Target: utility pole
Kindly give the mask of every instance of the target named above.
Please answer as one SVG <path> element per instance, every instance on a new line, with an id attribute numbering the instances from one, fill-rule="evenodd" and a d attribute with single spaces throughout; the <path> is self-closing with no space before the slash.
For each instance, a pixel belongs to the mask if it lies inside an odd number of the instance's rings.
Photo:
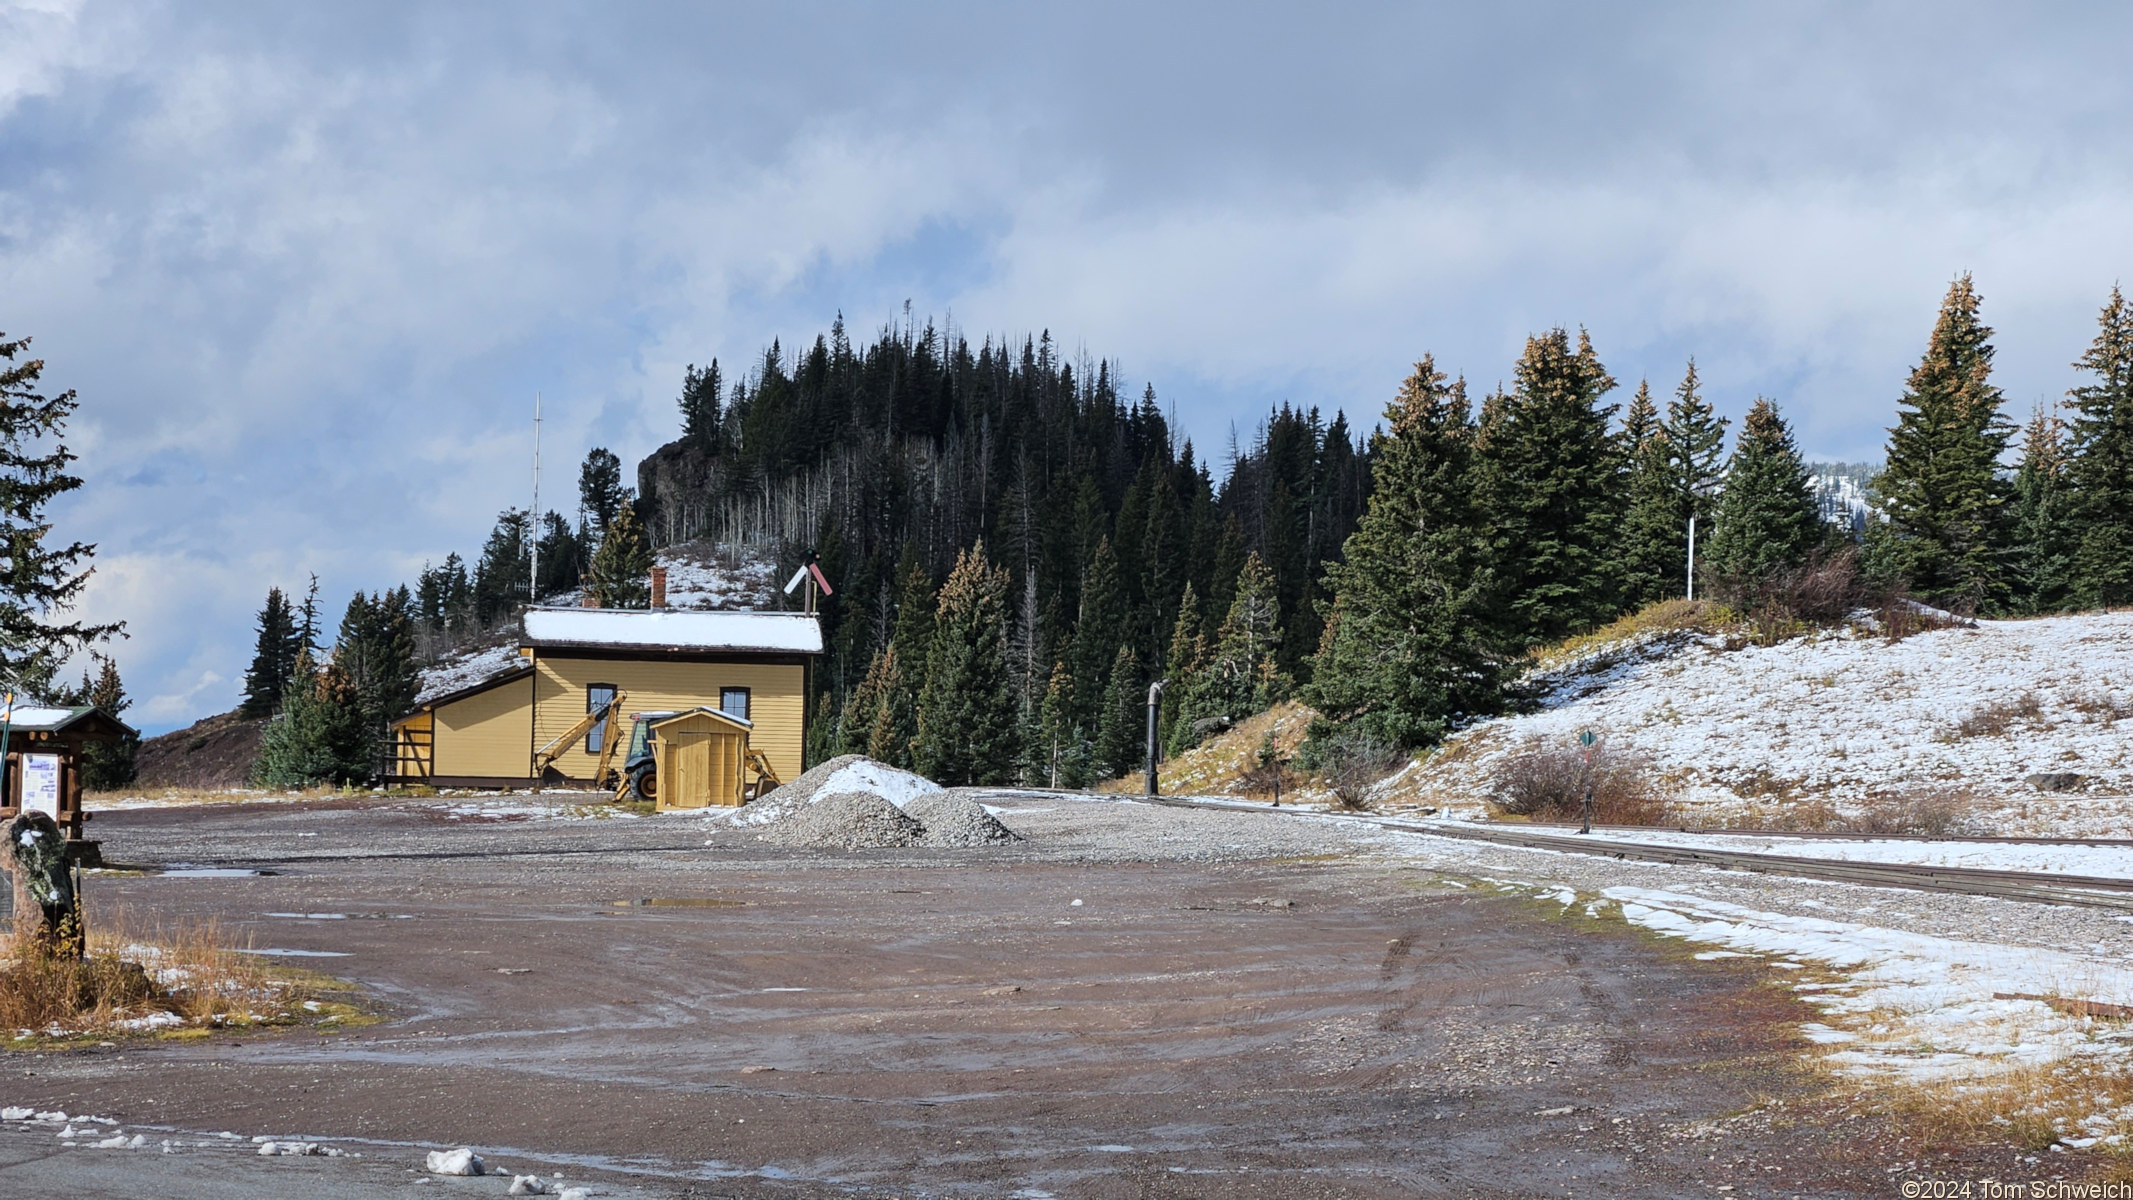
<path id="1" fill-rule="evenodd" d="M 540 517 L 539 492 L 540 470 L 541 394 L 537 391 L 534 427 L 533 460 L 533 499 L 529 522 L 530 561 L 529 566 L 529 603 L 538 603 L 538 548 Z"/>

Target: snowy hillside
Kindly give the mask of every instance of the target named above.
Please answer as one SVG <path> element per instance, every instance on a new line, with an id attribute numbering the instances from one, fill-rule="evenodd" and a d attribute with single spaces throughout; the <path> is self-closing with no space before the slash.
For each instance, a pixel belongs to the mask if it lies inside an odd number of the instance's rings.
<path id="1" fill-rule="evenodd" d="M 660 549 L 654 561 L 668 570 L 667 601 L 669 608 L 696 610 L 735 610 L 778 609 L 780 600 L 774 560 L 751 549 L 691 542 Z M 519 629 L 515 619 L 475 639 L 475 644 L 457 649 L 423 671 L 417 701 L 418 705 L 489 679 L 517 667 L 523 660 L 517 652 Z M 544 604 L 574 605 L 583 594 L 575 591 L 544 597 Z"/>
<path id="2" fill-rule="evenodd" d="M 1427 762 L 1410 768 L 1385 788 L 1390 799 L 1474 812 L 1509 759 L 1532 745 L 1567 745 L 1589 727 L 1615 752 L 1641 758 L 1689 820 L 1746 825 L 1851 811 L 1879 799 L 1929 792 L 1959 806 L 1972 833 L 2133 835 L 2133 612 L 2005 622 L 1921 633 L 1894 644 L 1862 631 L 1830 632 L 1762 648 L 1706 633 L 1668 632 L 1600 649 L 1548 671 L 1538 712 L 1485 722 L 1456 737 Z"/>

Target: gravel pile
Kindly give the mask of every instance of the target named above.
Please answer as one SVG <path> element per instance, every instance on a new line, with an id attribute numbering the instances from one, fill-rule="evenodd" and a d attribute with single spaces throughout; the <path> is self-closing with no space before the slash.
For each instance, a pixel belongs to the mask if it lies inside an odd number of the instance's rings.
<path id="1" fill-rule="evenodd" d="M 870 848 L 919 846 L 926 840 L 926 828 L 880 796 L 864 792 L 839 792 L 817 797 L 769 824 L 759 836 L 767 842 L 796 847 L 851 850 Z"/>
<path id="2" fill-rule="evenodd" d="M 967 794 L 949 790 L 914 798 L 904 805 L 904 814 L 922 823 L 925 831 L 924 845 L 941 847 L 968 847 L 1007 844 L 1023 839 L 997 820 L 978 802 Z"/>

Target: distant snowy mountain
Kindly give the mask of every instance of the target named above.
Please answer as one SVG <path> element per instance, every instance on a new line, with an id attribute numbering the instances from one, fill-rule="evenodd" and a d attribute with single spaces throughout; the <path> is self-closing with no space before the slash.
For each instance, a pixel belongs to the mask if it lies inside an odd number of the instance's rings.
<path id="1" fill-rule="evenodd" d="M 1861 463 L 1807 463 L 1807 468 L 1821 516 L 1827 522 L 1849 526 L 1856 535 L 1864 530 L 1868 510 L 1868 495 L 1872 480 L 1881 468 L 1879 464 Z"/>

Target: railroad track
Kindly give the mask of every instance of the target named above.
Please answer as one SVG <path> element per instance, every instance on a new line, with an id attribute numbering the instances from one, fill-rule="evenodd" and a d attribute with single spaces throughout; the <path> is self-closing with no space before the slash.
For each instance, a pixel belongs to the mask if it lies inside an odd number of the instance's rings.
<path id="1" fill-rule="evenodd" d="M 1382 828 L 1433 836 L 1609 858 L 1702 866 L 1881 887 L 1958 893 L 2027 902 L 2105 908 L 2133 912 L 2133 879 L 1907 864 L 1849 862 L 1798 856 L 1610 841 L 1603 834 L 1550 833 L 1458 822 L 1416 822 L 1364 815 L 1347 816 L 1329 814 Z M 1153 803 L 1222 811 L 1263 812 L 1302 816 L 1330 815 L 1307 810 L 1246 807 L 1171 797 L 1152 797 Z M 2039 844 L 2059 844 L 2060 839 L 2039 840 Z M 2026 839 L 1992 839 L 2020 843 Z"/>

